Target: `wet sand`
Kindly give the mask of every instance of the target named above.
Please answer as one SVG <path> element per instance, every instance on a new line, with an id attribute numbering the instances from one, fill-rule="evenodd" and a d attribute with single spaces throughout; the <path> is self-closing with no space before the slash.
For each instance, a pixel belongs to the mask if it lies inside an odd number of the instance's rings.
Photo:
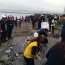
<path id="1" fill-rule="evenodd" d="M 30 23 L 25 24 L 27 23 L 23 23 L 20 29 L 18 26 L 18 28 L 14 28 L 12 36 L 13 38 L 10 40 L 4 43 L 2 43 L 2 46 L 0 48 L 0 61 L 4 56 L 5 60 L 7 58 L 7 54 L 8 54 L 14 58 L 12 62 L 11 60 L 12 65 L 23 65 L 23 61 L 22 63 L 23 57 L 22 56 L 24 51 L 26 42 L 25 39 L 30 36 L 32 36 L 34 31 L 35 31 L 37 30 L 33 30 Z M 48 37 L 49 42 L 48 45 L 47 49 L 44 51 L 46 52 L 42 51 L 40 55 L 43 59 L 42 61 L 35 60 L 35 64 L 38 65 L 42 65 L 42 62 L 43 64 L 46 60 L 46 57 L 45 56 L 48 50 L 53 46 L 55 42 L 60 41 L 60 40 L 61 39 L 57 38 Z M 11 52 L 7 52 L 5 51 L 9 51 L 9 49 L 11 49 L 12 46 L 12 52 L 10 53 Z M 14 56 L 18 53 L 22 53 L 18 56 Z M 58 33 L 58 31 L 54 32 L 57 33 Z"/>

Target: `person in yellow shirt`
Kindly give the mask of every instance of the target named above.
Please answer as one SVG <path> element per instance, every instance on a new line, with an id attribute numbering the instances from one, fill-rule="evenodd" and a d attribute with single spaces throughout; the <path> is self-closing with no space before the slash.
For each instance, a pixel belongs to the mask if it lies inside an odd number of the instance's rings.
<path id="1" fill-rule="evenodd" d="M 26 65 L 35 65 L 34 60 L 35 59 L 42 60 L 40 56 L 38 56 L 38 52 L 40 51 L 42 46 L 46 46 L 48 42 L 47 36 L 47 32 L 43 29 L 42 29 L 38 31 L 37 30 L 38 36 L 36 38 L 30 41 L 28 46 L 26 48 L 23 55 L 24 55 L 24 58 Z"/>

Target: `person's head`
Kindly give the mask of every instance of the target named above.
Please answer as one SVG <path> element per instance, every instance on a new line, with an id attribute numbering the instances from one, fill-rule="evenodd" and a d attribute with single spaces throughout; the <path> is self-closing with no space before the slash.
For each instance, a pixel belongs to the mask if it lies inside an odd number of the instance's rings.
<path id="1" fill-rule="evenodd" d="M 48 38 L 47 40 L 48 33 L 47 35 L 48 31 L 45 29 L 42 29 L 38 30 L 36 34 L 37 34 L 37 40 L 40 44 L 42 47 L 42 45 L 46 45 L 48 42 Z"/>
<path id="2" fill-rule="evenodd" d="M 10 14 L 9 16 L 9 20 L 12 20 L 12 16 Z"/>
<path id="3" fill-rule="evenodd" d="M 61 21 L 62 20 L 65 20 L 65 14 L 64 14 L 60 16 Z"/>
<path id="4" fill-rule="evenodd" d="M 4 15 L 2 15 L 2 20 L 6 19 L 6 16 Z"/>

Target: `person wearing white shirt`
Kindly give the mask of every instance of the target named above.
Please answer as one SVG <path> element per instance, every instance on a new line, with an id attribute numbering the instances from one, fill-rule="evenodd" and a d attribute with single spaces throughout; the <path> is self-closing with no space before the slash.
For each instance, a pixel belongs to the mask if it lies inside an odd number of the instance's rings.
<path id="1" fill-rule="evenodd" d="M 54 18 L 53 20 L 52 18 L 51 30 L 52 34 L 54 34 L 55 24 Z"/>

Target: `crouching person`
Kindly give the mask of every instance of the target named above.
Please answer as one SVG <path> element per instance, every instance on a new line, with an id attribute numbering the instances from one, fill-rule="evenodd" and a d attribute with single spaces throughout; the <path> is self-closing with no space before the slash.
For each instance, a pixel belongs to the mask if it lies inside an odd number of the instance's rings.
<path id="1" fill-rule="evenodd" d="M 38 34 L 36 38 L 32 39 L 29 43 L 29 44 L 26 48 L 24 52 L 24 58 L 26 65 L 35 65 L 34 60 L 35 59 L 42 60 L 42 59 L 38 54 L 39 50 L 40 52 L 41 46 L 46 46 L 46 45 L 48 42 L 47 35 L 45 31 L 43 30 L 45 29 L 42 29 L 38 31 L 37 34 Z"/>

